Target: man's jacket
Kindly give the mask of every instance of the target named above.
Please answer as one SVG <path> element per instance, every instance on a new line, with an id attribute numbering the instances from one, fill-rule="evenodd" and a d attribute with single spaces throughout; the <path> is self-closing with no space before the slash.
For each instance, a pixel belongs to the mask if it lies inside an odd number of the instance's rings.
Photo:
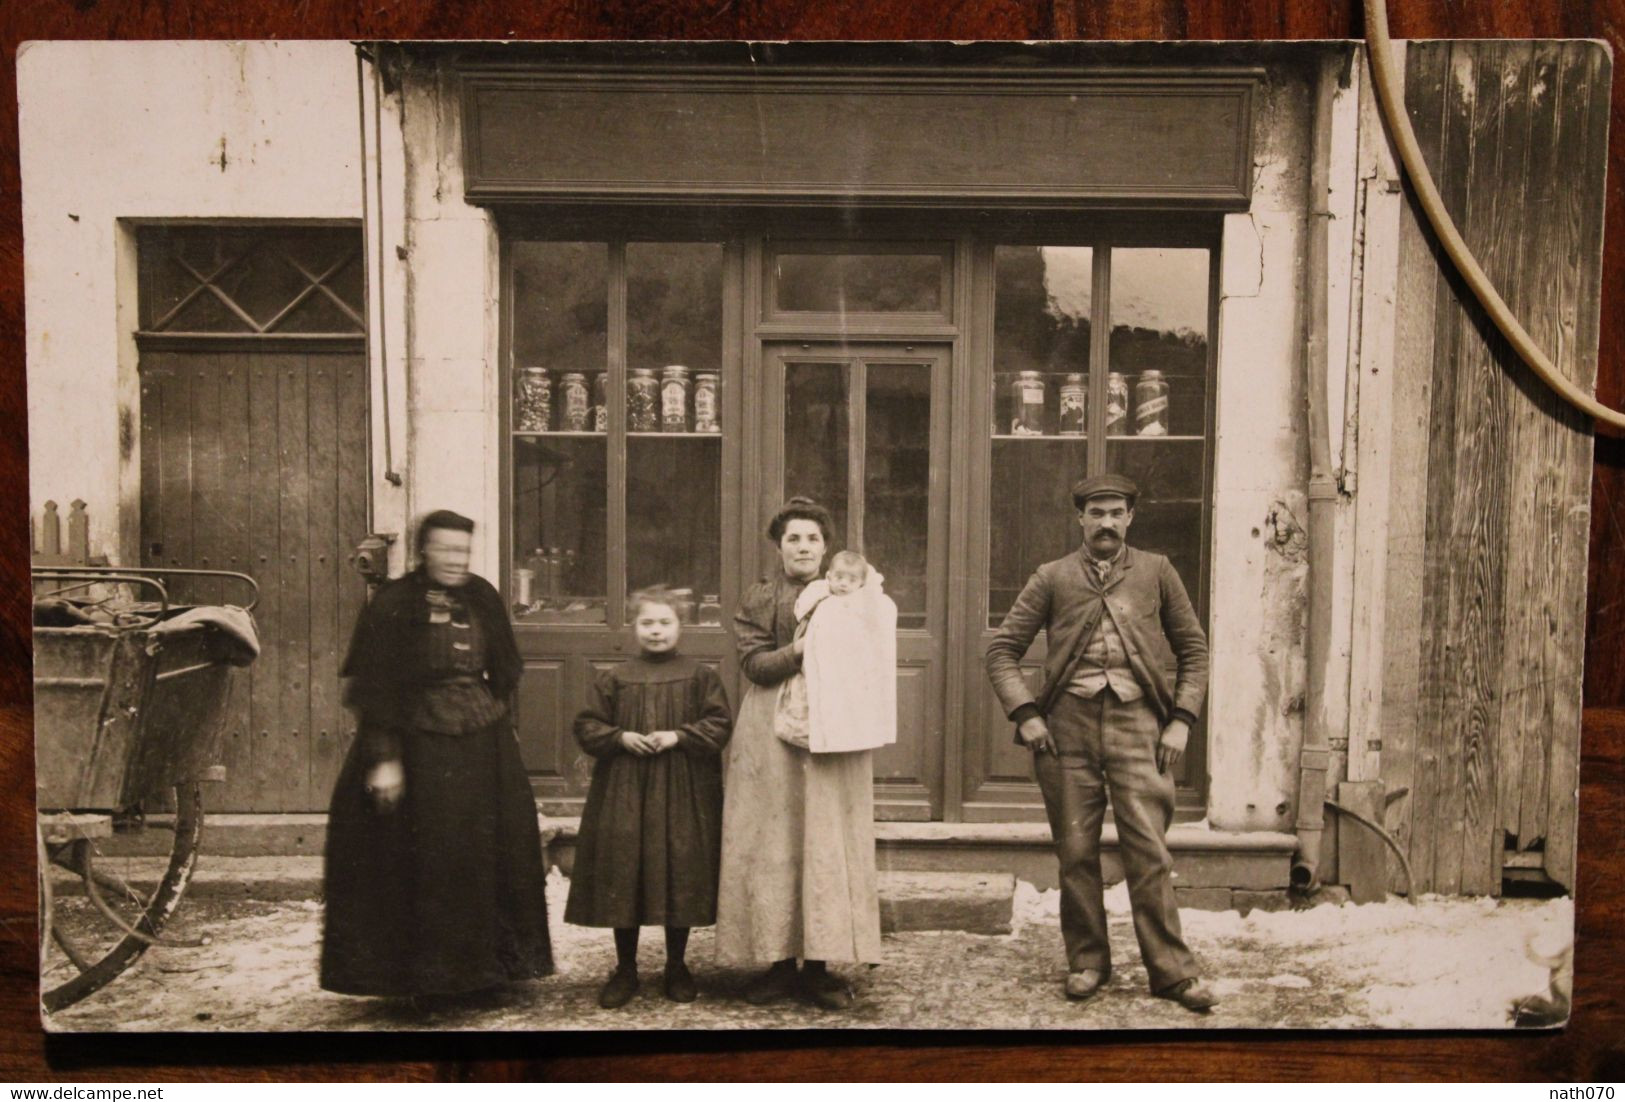
<path id="1" fill-rule="evenodd" d="M 1177 571 L 1165 556 L 1126 546 L 1121 560 L 1102 584 L 1082 549 L 1039 567 L 1022 590 L 988 648 L 985 668 L 1007 716 L 1032 703 L 1045 715 L 1069 683 L 1083 651 L 1105 615 L 1111 615 L 1124 644 L 1131 669 L 1161 721 L 1166 724 L 1178 710 L 1197 718 L 1204 702 L 1208 672 L 1207 640 Z M 1018 666 L 1039 631 L 1047 630 L 1048 648 L 1040 692 L 1034 697 Z"/>

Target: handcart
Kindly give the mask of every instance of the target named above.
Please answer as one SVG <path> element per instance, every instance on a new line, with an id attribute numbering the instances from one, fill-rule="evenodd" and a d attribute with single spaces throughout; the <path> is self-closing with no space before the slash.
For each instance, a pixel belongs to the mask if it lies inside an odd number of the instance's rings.
<path id="1" fill-rule="evenodd" d="M 35 568 L 34 693 L 41 904 L 41 999 L 46 1012 L 55 1012 L 97 991 L 123 972 L 151 945 L 201 945 L 162 936 L 192 877 L 203 821 L 201 782 L 223 778 L 222 740 L 235 667 L 249 663 L 257 649 L 251 618 L 259 587 L 247 574 L 207 570 L 75 567 Z M 115 835 L 144 830 L 156 836 L 161 821 L 172 824 L 166 867 L 154 885 L 143 886 L 120 875 L 102 851 Z M 53 917 L 52 865 L 77 875 L 105 932 L 75 941 Z M 166 584 L 183 577 L 245 587 L 246 605 L 221 607 L 172 605 Z M 51 961 L 53 943 L 67 960 Z M 160 805 L 172 796 L 172 811 Z"/>

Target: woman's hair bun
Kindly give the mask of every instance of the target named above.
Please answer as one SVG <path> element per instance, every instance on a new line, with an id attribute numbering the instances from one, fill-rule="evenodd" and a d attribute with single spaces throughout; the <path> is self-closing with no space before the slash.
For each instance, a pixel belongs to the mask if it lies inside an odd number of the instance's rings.
<path id="1" fill-rule="evenodd" d="M 805 495 L 797 495 L 788 499 L 785 503 L 785 507 L 804 506 L 816 506 L 819 504 L 812 498 Z"/>

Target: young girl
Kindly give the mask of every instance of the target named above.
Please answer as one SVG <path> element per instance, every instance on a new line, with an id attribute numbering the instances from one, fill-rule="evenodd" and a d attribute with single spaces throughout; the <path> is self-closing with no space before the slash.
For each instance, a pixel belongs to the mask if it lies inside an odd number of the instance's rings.
<path id="1" fill-rule="evenodd" d="M 636 953 L 640 925 L 666 927 L 665 995 L 684 1003 L 696 999 L 695 980 L 683 960 L 690 928 L 715 923 L 722 809 L 720 752 L 729 738 L 733 720 L 719 676 L 709 667 L 679 654 L 678 598 L 668 589 L 657 587 L 634 593 L 629 601 L 639 656 L 595 676 L 588 706 L 575 718 L 574 733 L 579 745 L 596 760 L 582 818 L 565 918 L 570 924 L 614 928 L 618 966 L 600 991 L 599 1004 L 609 1010 L 625 1005 L 637 991 Z"/>

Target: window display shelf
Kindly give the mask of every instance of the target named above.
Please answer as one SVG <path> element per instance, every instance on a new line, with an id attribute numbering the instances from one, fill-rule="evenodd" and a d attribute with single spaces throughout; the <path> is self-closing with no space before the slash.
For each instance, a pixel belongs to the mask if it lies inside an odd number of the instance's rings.
<path id="1" fill-rule="evenodd" d="M 607 433 L 594 431 L 571 431 L 563 430 L 529 431 L 514 430 L 512 436 L 523 438 L 582 438 L 603 437 Z"/>
<path id="2" fill-rule="evenodd" d="M 1001 433 L 991 434 L 991 439 L 999 441 L 1057 441 L 1086 442 L 1088 438 L 1086 434 L 1055 434 L 1029 435 Z"/>
<path id="3" fill-rule="evenodd" d="M 1152 435 L 1129 434 L 1107 436 L 1110 443 L 1151 443 L 1156 442 L 1195 443 L 1203 442 L 1206 438 L 1198 435 Z"/>
<path id="4" fill-rule="evenodd" d="M 713 439 L 720 440 L 724 435 L 720 432 L 696 432 L 692 431 L 678 432 L 651 431 L 647 432 L 629 432 L 625 433 L 628 438 L 675 439 Z"/>

